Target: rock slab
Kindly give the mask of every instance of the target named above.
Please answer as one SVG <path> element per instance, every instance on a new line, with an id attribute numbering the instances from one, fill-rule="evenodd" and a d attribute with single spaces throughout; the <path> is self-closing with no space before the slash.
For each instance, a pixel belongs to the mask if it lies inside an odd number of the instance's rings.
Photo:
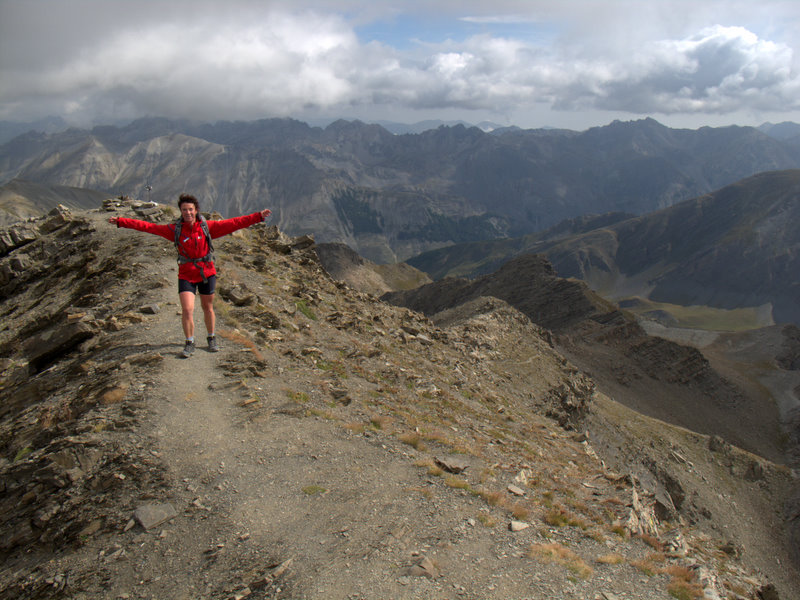
<path id="1" fill-rule="evenodd" d="M 156 527 L 177 516 L 177 511 L 171 504 L 167 503 L 161 504 L 149 504 L 138 507 L 134 512 L 134 519 L 146 530 Z"/>

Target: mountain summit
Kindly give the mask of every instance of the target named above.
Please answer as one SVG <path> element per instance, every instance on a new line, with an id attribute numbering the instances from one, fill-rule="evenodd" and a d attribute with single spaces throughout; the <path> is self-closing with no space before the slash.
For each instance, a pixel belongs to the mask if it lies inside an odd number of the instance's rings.
<path id="1" fill-rule="evenodd" d="M 553 335 L 504 300 L 480 295 L 443 313 L 438 325 L 418 312 L 390 305 L 334 279 L 321 268 L 311 236 L 292 237 L 262 224 L 219 240 L 215 246 L 221 271 L 217 303 L 222 350 L 182 360 L 174 249 L 162 240 L 109 226 L 110 214 L 166 222 L 175 216 L 171 206 L 108 198 L 100 209 L 59 209 L 0 231 L 2 458 L 0 590 L 5 598 L 95 597 L 224 598 L 652 598 L 792 598 L 800 593 L 800 580 L 791 553 L 798 541 L 782 508 L 797 484 L 788 468 L 736 447 L 720 437 L 694 432 L 639 414 L 598 391 L 596 381 L 555 349 Z M 557 297 L 566 315 L 595 314 L 593 305 L 569 308 L 563 295 Z"/>

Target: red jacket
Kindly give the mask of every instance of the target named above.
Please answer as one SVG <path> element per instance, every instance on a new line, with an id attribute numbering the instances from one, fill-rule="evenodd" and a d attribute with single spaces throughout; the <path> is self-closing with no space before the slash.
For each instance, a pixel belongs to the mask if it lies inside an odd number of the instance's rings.
<path id="1" fill-rule="evenodd" d="M 208 245 L 200 223 L 199 218 L 190 229 L 185 222 L 181 226 L 180 252 L 188 258 L 203 258 L 209 251 Z M 252 214 L 221 220 L 208 220 L 207 222 L 211 238 L 215 239 L 229 234 L 237 230 L 248 227 L 263 220 L 260 211 Z M 117 221 L 117 226 L 155 234 L 174 242 L 176 224 L 159 224 L 133 219 L 120 217 Z M 199 270 L 191 261 L 179 265 L 178 278 L 194 283 L 204 280 Z M 213 262 L 202 263 L 206 278 L 216 274 L 216 270 Z"/>

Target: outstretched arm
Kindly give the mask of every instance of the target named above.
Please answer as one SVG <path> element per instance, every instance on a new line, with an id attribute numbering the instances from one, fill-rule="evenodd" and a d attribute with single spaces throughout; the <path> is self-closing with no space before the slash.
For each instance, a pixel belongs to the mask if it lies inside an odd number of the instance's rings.
<path id="1" fill-rule="evenodd" d="M 113 216 L 109 218 L 109 223 L 118 227 L 132 229 L 160 236 L 168 240 L 173 240 L 175 231 L 174 225 L 168 225 L 160 224 L 123 217 Z"/>
<path id="2" fill-rule="evenodd" d="M 260 211 L 247 215 L 221 220 L 211 220 L 207 221 L 211 235 L 215 239 L 227 235 L 235 231 L 255 224 L 263 221 L 272 213 L 268 208 Z"/>

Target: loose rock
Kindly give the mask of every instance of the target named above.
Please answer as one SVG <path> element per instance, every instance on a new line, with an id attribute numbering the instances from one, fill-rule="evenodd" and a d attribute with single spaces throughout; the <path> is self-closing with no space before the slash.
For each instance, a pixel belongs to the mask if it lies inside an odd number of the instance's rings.
<path id="1" fill-rule="evenodd" d="M 160 525 L 177 516 L 177 512 L 173 505 L 169 503 L 161 504 L 149 504 L 141 506 L 134 511 L 134 518 L 145 530 L 149 530 Z"/>

